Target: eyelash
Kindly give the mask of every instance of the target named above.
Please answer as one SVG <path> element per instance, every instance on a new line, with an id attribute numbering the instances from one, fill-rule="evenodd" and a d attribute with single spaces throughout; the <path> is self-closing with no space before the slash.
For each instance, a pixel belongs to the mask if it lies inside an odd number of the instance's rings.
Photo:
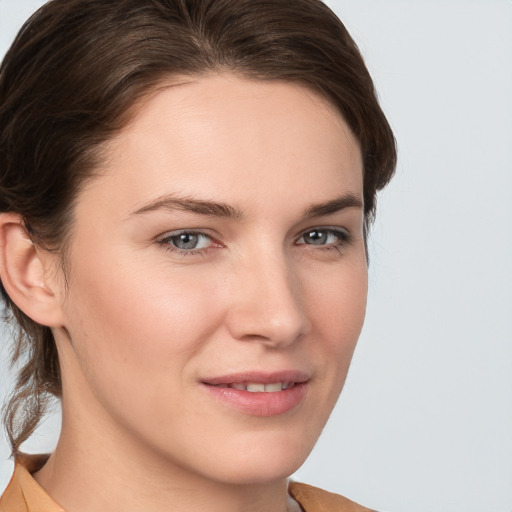
<path id="1" fill-rule="evenodd" d="M 295 243 L 295 245 L 313 246 L 315 250 L 330 251 L 335 250 L 341 254 L 343 248 L 351 244 L 353 240 L 352 235 L 347 231 L 343 229 L 327 227 L 313 227 L 302 232 Z M 180 230 L 169 234 L 156 241 L 159 245 L 163 246 L 165 250 L 176 254 L 180 256 L 190 256 L 199 255 L 204 256 L 206 251 L 212 248 L 211 246 L 205 248 L 185 250 L 172 245 L 172 240 L 182 235 L 193 235 L 209 239 L 214 245 L 217 244 L 217 248 L 223 246 L 214 240 L 212 236 L 201 231 L 189 230 Z M 332 235 L 338 238 L 335 243 L 324 245 L 319 245 L 302 243 L 298 243 L 299 240 L 315 232 L 321 232 L 327 236 Z"/>
<path id="2" fill-rule="evenodd" d="M 208 238 L 211 242 L 216 243 L 212 236 L 208 234 L 201 231 L 189 230 L 181 230 L 170 233 L 163 238 L 157 241 L 160 245 L 164 246 L 165 250 L 176 254 L 180 256 L 188 256 L 199 255 L 203 256 L 205 252 L 212 247 L 197 249 L 184 250 L 174 246 L 171 243 L 172 239 L 174 239 L 182 235 L 193 235 Z M 219 247 L 221 245 L 217 243 Z"/>
<path id="3" fill-rule="evenodd" d="M 313 246 L 315 250 L 319 250 L 328 251 L 335 250 L 339 253 L 341 253 L 343 248 L 344 248 L 352 243 L 353 239 L 352 235 L 347 231 L 343 229 L 326 227 L 316 227 L 307 230 L 303 232 L 299 238 L 299 240 L 303 238 L 307 235 L 315 232 L 319 232 L 323 233 L 328 236 L 333 235 L 337 237 L 337 241 L 331 244 L 321 245 L 315 246 L 315 244 L 297 244 L 300 245 L 308 245 Z"/>

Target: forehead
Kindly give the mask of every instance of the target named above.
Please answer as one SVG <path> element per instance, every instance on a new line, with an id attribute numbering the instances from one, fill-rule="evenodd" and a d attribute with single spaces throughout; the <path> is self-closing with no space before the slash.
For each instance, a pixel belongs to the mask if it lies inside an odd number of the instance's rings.
<path id="1" fill-rule="evenodd" d="M 130 123 L 109 143 L 106 153 L 108 157 L 101 172 L 117 196 L 123 196 L 125 205 L 135 208 L 150 197 L 172 192 L 191 195 L 201 188 L 224 201 L 237 201 L 278 190 L 284 199 L 288 192 L 300 192 L 313 202 L 318 201 L 317 192 L 332 197 L 336 192 L 362 193 L 362 165 L 359 145 L 337 109 L 319 94 L 299 84 L 279 81 L 254 81 L 227 74 L 218 74 L 184 79 L 158 90 L 140 104 Z M 101 178 L 92 187 L 101 186 Z"/>

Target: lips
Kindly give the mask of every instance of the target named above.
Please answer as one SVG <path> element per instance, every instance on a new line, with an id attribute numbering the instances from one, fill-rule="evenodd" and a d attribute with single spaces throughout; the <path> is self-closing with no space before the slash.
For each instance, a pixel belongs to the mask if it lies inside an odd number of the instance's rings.
<path id="1" fill-rule="evenodd" d="M 222 384 L 217 385 L 216 387 L 237 389 L 241 391 L 256 392 L 277 392 L 285 390 L 295 385 L 295 382 L 286 381 L 288 382 L 278 382 L 266 384 L 263 383 L 249 382 Z"/>
<path id="2" fill-rule="evenodd" d="M 291 387 L 296 384 L 300 384 L 306 382 L 310 379 L 310 375 L 304 371 L 294 370 L 283 370 L 281 371 L 268 372 L 256 371 L 250 371 L 234 373 L 226 375 L 220 375 L 201 379 L 204 384 L 219 387 L 227 387 L 244 391 L 257 392 L 270 391 L 280 391 Z M 269 387 L 262 390 L 261 386 Z M 276 389 L 279 384 L 280 389 Z"/>
<path id="3" fill-rule="evenodd" d="M 282 414 L 297 408 L 305 398 L 310 378 L 306 373 L 294 370 L 270 373 L 250 372 L 220 376 L 202 380 L 203 388 L 216 400 L 224 405 L 246 414 L 265 417 Z"/>

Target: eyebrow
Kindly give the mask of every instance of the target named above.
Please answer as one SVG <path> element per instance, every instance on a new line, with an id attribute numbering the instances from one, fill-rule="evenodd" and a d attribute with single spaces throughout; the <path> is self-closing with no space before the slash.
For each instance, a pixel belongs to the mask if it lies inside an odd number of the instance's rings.
<path id="1" fill-rule="evenodd" d="M 186 211 L 196 213 L 202 215 L 229 218 L 238 220 L 242 220 L 245 216 L 241 210 L 225 203 L 205 200 L 201 200 L 191 197 L 175 196 L 171 195 L 167 195 L 159 198 L 142 207 L 131 213 L 131 215 L 143 214 L 149 212 L 162 210 L 172 212 L 177 211 Z"/>
<path id="2" fill-rule="evenodd" d="M 306 209 L 304 215 L 306 218 L 310 218 L 331 215 L 347 208 L 354 208 L 363 209 L 363 202 L 359 197 L 352 193 L 347 193 L 340 197 L 320 204 L 312 205 Z"/>
<path id="3" fill-rule="evenodd" d="M 243 211 L 238 208 L 225 203 L 213 201 L 197 199 L 193 197 L 188 197 L 169 195 L 165 195 L 154 200 L 131 213 L 130 216 L 161 210 L 170 212 L 179 211 L 185 211 L 207 216 L 220 217 L 238 220 L 241 221 L 246 217 Z M 331 215 L 347 208 L 363 208 L 363 203 L 359 197 L 352 193 L 347 193 L 342 196 L 326 202 L 311 205 L 304 210 L 304 218 L 310 218 Z"/>

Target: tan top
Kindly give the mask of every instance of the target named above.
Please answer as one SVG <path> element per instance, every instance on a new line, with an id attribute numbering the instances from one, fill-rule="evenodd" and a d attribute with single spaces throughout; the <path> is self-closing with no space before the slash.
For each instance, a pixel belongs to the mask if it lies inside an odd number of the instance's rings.
<path id="1" fill-rule="evenodd" d="M 12 478 L 9 484 L 0 500 L 0 512 L 65 512 L 58 504 L 54 502 L 38 484 L 31 475 L 43 466 L 48 456 L 23 456 L 17 460 Z M 339 495 L 328 492 L 315 487 L 295 482 L 291 482 L 289 486 L 289 492 L 300 505 L 305 512 L 374 512 Z"/>

